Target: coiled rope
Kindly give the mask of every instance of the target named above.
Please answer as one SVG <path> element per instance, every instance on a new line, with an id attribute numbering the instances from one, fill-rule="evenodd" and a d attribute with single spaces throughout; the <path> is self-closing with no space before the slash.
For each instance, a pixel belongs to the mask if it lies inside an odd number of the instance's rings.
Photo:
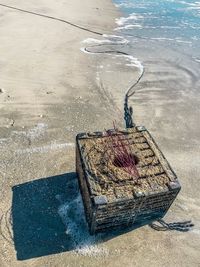
<path id="1" fill-rule="evenodd" d="M 153 229 L 159 231 L 176 230 L 176 231 L 185 232 L 189 231 L 194 225 L 191 221 L 192 220 L 187 221 L 171 223 L 167 223 L 162 219 L 157 220 L 157 221 L 150 224 L 148 225 Z"/>

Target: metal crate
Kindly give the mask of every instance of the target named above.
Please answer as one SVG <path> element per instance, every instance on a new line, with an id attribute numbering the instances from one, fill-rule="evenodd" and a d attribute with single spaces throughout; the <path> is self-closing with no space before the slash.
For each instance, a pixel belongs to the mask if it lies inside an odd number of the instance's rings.
<path id="1" fill-rule="evenodd" d="M 143 127 L 137 127 L 129 129 L 123 130 L 117 132 L 113 131 L 112 136 L 119 135 L 125 137 L 132 152 L 137 157 L 136 168 L 139 176 L 136 182 L 124 169 L 115 165 L 112 157 L 105 156 L 109 147 L 110 138 L 102 132 L 88 133 L 78 134 L 76 140 L 76 169 L 85 210 L 86 217 L 91 234 L 104 231 L 108 229 L 122 228 L 139 224 L 145 224 L 163 217 L 176 197 L 181 188 L 177 178 L 164 156 L 147 130 Z"/>

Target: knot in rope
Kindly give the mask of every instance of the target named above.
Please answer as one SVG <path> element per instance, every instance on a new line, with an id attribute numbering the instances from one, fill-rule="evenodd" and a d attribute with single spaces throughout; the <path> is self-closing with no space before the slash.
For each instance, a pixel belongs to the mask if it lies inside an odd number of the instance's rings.
<path id="1" fill-rule="evenodd" d="M 187 232 L 195 225 L 190 221 L 192 220 L 187 221 L 171 223 L 167 223 L 162 219 L 157 220 L 157 221 L 150 224 L 148 225 L 153 229 L 159 231 L 163 231 L 174 230 L 182 232 Z"/>
<path id="2" fill-rule="evenodd" d="M 132 107 L 128 107 L 128 96 L 126 95 L 124 103 L 124 118 L 126 126 L 126 128 L 132 128 L 135 126 L 135 122 L 134 124 L 133 119 L 132 117 L 133 111 Z"/>
<path id="3" fill-rule="evenodd" d="M 131 128 L 135 127 L 135 123 L 133 121 L 132 117 L 133 111 L 132 107 L 129 107 L 128 104 L 128 99 L 136 93 L 139 89 L 134 90 L 136 85 L 139 83 L 143 76 L 145 71 L 144 67 L 141 72 L 140 75 L 136 81 L 136 82 L 131 85 L 128 89 L 125 95 L 124 102 L 124 118 L 126 126 L 126 128 Z"/>

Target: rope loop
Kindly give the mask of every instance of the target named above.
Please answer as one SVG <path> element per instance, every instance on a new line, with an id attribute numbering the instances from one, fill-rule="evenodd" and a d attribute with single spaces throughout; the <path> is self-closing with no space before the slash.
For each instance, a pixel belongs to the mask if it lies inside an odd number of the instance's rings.
<path id="1" fill-rule="evenodd" d="M 195 225 L 190 221 L 192 220 L 180 222 L 168 223 L 163 220 L 164 219 L 160 219 L 148 225 L 151 227 L 151 228 L 157 231 L 164 231 L 173 230 L 183 232 L 187 232 Z"/>

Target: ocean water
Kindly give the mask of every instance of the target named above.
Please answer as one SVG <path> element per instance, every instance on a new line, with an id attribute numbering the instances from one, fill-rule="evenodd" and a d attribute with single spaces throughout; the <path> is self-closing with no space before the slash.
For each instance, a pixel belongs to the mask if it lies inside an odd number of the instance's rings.
<path id="1" fill-rule="evenodd" d="M 144 62 L 149 55 L 157 57 L 159 53 L 166 49 L 165 54 L 169 60 L 169 49 L 171 52 L 177 51 L 180 55 L 182 51 L 182 58 L 186 55 L 191 56 L 192 60 L 198 63 L 200 62 L 200 1 L 196 1 L 190 0 L 186 1 L 178 0 L 160 0 L 156 1 L 148 0 L 141 1 L 137 0 L 115 0 L 115 5 L 119 8 L 123 15 L 123 17 L 117 18 L 116 21 L 117 27 L 114 29 L 115 33 L 125 36 L 129 41 L 130 43 L 134 44 L 135 50 L 139 49 L 144 46 L 147 53 L 144 51 L 145 58 L 141 55 Z M 148 47 L 154 48 L 154 51 L 148 51 Z M 137 51 L 138 52 L 137 57 L 141 54 Z M 172 57 L 175 55 L 172 53 Z"/>
<path id="2" fill-rule="evenodd" d="M 178 0 L 159 0 L 155 1 L 149 0 L 140 1 L 134 0 L 115 0 L 116 6 L 119 7 L 126 17 L 117 19 L 117 24 L 120 26 L 115 29 L 118 30 L 122 30 L 127 34 L 133 34 L 140 37 L 152 40 L 167 40 L 179 42 L 194 43 L 199 41 L 200 33 L 200 2 L 191 0 L 184 1 Z"/>

